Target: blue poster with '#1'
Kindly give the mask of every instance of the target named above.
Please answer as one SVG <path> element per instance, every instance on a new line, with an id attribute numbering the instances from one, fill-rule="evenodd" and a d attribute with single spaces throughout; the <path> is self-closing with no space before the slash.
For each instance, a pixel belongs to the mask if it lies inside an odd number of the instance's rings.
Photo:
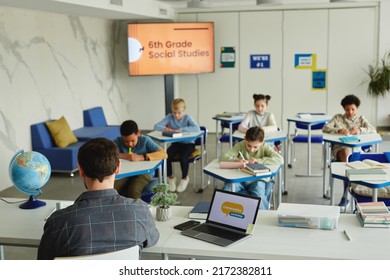
<path id="1" fill-rule="evenodd" d="M 268 54 L 260 54 L 256 55 L 250 55 L 250 68 L 253 69 L 269 69 L 270 67 L 270 55 Z"/>

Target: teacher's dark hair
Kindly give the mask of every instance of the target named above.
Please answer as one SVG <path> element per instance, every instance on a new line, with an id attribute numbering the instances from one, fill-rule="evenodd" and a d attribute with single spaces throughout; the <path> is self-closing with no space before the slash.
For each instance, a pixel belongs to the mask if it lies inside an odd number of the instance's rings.
<path id="1" fill-rule="evenodd" d="M 78 153 L 78 162 L 81 168 L 83 169 L 86 176 L 93 179 L 98 179 L 101 183 L 105 177 L 110 176 L 115 173 L 119 160 L 119 152 L 117 147 L 115 143 L 105 138 L 95 138 L 89 140 L 80 147 Z"/>

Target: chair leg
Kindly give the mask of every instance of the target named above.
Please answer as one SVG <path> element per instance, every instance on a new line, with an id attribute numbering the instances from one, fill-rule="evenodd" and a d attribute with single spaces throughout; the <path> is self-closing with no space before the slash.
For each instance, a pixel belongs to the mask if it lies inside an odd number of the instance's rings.
<path id="1" fill-rule="evenodd" d="M 194 166 L 193 177 L 193 190 L 196 192 L 197 191 L 196 186 L 196 164 L 194 161 L 193 166 Z"/>

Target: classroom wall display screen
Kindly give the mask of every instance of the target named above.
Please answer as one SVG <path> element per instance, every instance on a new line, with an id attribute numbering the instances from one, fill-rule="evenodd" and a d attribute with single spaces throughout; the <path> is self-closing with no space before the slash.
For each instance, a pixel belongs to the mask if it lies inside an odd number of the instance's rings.
<path id="1" fill-rule="evenodd" d="M 152 75 L 178 74 L 201 73 L 214 72 L 214 24 L 211 22 L 198 22 L 190 23 L 132 23 L 128 24 L 128 52 L 129 76 Z"/>

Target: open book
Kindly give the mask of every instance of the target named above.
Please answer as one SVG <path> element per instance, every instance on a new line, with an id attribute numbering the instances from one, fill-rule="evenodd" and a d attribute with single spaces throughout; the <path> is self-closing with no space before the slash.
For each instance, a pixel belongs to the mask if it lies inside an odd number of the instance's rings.
<path id="1" fill-rule="evenodd" d="M 359 161 L 347 162 L 346 165 L 354 169 L 385 169 L 389 168 L 389 167 L 381 163 L 374 160 L 366 159 L 362 161 Z"/>

